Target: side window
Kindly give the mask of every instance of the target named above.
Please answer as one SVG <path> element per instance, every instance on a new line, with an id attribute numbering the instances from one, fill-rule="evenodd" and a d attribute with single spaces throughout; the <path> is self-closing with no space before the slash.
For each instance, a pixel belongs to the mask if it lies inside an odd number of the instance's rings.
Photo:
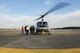
<path id="1" fill-rule="evenodd" d="M 46 26 L 48 25 L 47 22 L 42 23 Z"/>

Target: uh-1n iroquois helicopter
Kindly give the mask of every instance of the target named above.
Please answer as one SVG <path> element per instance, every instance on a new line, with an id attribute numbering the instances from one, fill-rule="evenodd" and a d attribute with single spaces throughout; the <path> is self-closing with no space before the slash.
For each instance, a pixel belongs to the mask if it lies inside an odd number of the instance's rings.
<path id="1" fill-rule="evenodd" d="M 41 21 L 37 22 L 36 27 L 36 32 L 37 34 L 41 33 L 41 35 L 44 31 L 45 32 L 50 35 L 49 29 L 48 26 L 48 22 L 44 21 L 44 17 L 48 14 L 52 12 L 60 9 L 69 5 L 71 4 L 64 2 L 60 2 L 60 3 L 56 5 L 48 11 L 42 15 L 40 15 L 42 16 L 36 19 L 37 20 L 41 19 Z"/>

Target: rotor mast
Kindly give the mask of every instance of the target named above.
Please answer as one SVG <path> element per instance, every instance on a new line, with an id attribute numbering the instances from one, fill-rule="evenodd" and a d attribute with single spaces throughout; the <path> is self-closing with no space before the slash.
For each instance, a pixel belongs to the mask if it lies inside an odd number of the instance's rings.
<path id="1" fill-rule="evenodd" d="M 41 16 L 42 20 L 40 21 L 44 21 L 44 16 L 46 15 L 43 15 Z"/>

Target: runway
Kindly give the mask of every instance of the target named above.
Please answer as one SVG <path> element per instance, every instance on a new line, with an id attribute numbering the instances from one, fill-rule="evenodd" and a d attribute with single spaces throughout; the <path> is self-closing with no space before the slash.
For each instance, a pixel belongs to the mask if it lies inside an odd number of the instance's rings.
<path id="1" fill-rule="evenodd" d="M 57 49 L 72 48 L 80 48 L 80 30 L 53 30 L 51 31 L 51 35 L 48 36 L 44 35 L 46 36 L 38 35 L 21 35 L 21 31 L 19 30 L 0 30 L 0 32 L 4 32 L 5 33 L 0 33 L 0 47 L 9 48 L 24 48 L 29 49 L 27 48 L 36 49 L 41 49 L 39 48 L 43 49 L 46 48 L 49 49 L 47 48 Z"/>
<path id="2" fill-rule="evenodd" d="M 28 36 L 26 36 L 17 40 L 10 43 L 5 46 L 5 47 L 10 48 L 53 48 L 57 49 L 64 48 L 79 48 L 80 46 L 80 37 L 79 39 L 80 36 L 48 36 L 42 37 L 44 36 L 40 36 L 36 35 L 38 36 L 32 35 Z"/>

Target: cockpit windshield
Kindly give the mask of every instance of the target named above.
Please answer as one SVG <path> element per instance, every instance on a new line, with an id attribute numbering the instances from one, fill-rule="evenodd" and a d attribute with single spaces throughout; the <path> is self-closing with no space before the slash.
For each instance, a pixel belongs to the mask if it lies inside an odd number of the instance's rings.
<path id="1" fill-rule="evenodd" d="M 38 22 L 37 25 L 39 27 L 47 27 L 48 25 L 48 23 L 46 22 Z"/>

